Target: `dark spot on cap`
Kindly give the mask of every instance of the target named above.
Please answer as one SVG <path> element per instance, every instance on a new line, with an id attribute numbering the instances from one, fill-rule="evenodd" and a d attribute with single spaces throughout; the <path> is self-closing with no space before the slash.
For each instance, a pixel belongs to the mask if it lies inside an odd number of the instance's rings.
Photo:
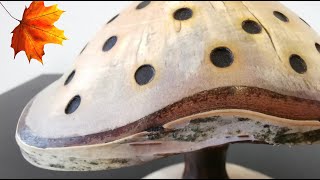
<path id="1" fill-rule="evenodd" d="M 107 40 L 103 46 L 103 51 L 106 51 L 104 52 L 108 51 L 113 48 L 117 41 L 117 36 L 113 36 L 111 37 Z"/>
<path id="2" fill-rule="evenodd" d="M 114 21 L 119 15 L 118 13 L 117 15 L 110 19 L 107 23 L 108 24 Z"/>
<path id="3" fill-rule="evenodd" d="M 320 44 L 316 43 L 315 42 L 315 46 L 318 52 L 320 53 Z"/>
<path id="4" fill-rule="evenodd" d="M 220 68 L 224 68 L 230 66 L 233 62 L 234 58 L 233 54 L 230 49 L 229 49 L 225 47 L 219 47 L 211 51 L 210 58 L 211 62 L 216 66 Z"/>
<path id="5" fill-rule="evenodd" d="M 74 70 L 73 70 L 68 77 L 65 82 L 64 85 L 68 85 L 72 80 L 74 76 L 76 71 Z"/>
<path id="6" fill-rule="evenodd" d="M 136 8 L 138 10 L 142 9 L 149 5 L 151 2 L 152 1 L 143 1 L 140 3 L 139 4 Z"/>
<path id="7" fill-rule="evenodd" d="M 283 13 L 276 11 L 273 12 L 273 13 L 275 17 L 276 17 L 280 20 L 284 22 L 289 22 L 289 20 Z"/>
<path id="8" fill-rule="evenodd" d="M 174 14 L 174 19 L 181 21 L 187 20 L 191 18 L 193 14 L 193 11 L 189 8 L 183 8 L 176 10 Z"/>
<path id="9" fill-rule="evenodd" d="M 81 101 L 81 97 L 78 95 L 74 97 L 73 97 L 68 104 L 65 110 L 66 115 L 67 114 L 70 114 L 76 111 L 80 105 Z"/>
<path id="10" fill-rule="evenodd" d="M 295 55 L 291 55 L 289 60 L 290 62 L 290 64 L 293 69 L 294 70 L 298 73 L 301 74 L 305 73 L 307 70 L 307 66 L 304 60 L 298 55 L 294 54 Z"/>
<path id="11" fill-rule="evenodd" d="M 139 67 L 135 74 L 135 78 L 136 82 L 140 85 L 144 85 L 150 82 L 154 77 L 155 73 L 155 69 L 150 65 L 141 65 L 143 66 Z"/>
<path id="12" fill-rule="evenodd" d="M 257 34 L 261 33 L 262 29 L 260 25 L 256 22 L 252 20 L 247 20 L 242 23 L 242 27 L 247 33 L 252 34 Z"/>

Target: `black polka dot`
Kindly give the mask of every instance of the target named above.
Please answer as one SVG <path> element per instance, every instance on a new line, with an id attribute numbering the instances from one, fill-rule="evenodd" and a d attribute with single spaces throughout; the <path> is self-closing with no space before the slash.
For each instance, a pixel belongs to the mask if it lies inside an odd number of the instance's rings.
<path id="1" fill-rule="evenodd" d="M 72 80 L 74 76 L 76 71 L 74 70 L 73 70 L 68 77 L 65 82 L 64 85 L 68 85 Z"/>
<path id="2" fill-rule="evenodd" d="M 231 50 L 225 47 L 219 47 L 211 51 L 210 58 L 211 62 L 216 66 L 220 68 L 224 68 L 230 66 L 233 62 L 234 58 L 233 54 Z"/>
<path id="3" fill-rule="evenodd" d="M 294 54 L 295 55 L 291 55 L 290 58 L 290 64 L 293 69 L 294 70 L 298 73 L 302 74 L 306 72 L 307 70 L 307 66 L 304 60 L 298 55 Z"/>
<path id="4" fill-rule="evenodd" d="M 80 54 L 82 54 L 84 50 L 85 50 L 88 44 L 86 44 L 81 51 Z"/>
<path id="5" fill-rule="evenodd" d="M 150 65 L 144 65 L 140 66 L 137 70 L 135 74 L 135 79 L 137 83 L 137 84 L 142 85 L 144 85 L 150 82 L 154 77 L 155 73 L 155 69 Z"/>
<path id="6" fill-rule="evenodd" d="M 103 46 L 103 51 L 106 51 L 104 52 L 108 51 L 113 48 L 113 47 L 116 43 L 117 41 L 117 37 L 115 36 L 110 37 L 108 40 L 107 40 Z"/>
<path id="7" fill-rule="evenodd" d="M 151 2 L 152 1 L 143 1 L 140 3 L 139 4 L 136 8 L 137 10 L 142 9 L 149 5 Z"/>
<path id="8" fill-rule="evenodd" d="M 320 53 L 320 44 L 316 43 L 315 42 L 315 46 L 318 52 Z"/>
<path id="9" fill-rule="evenodd" d="M 74 97 L 73 97 L 68 104 L 65 110 L 66 115 L 67 114 L 71 114 L 77 110 L 80 105 L 81 101 L 81 97 L 78 95 Z"/>
<path id="10" fill-rule="evenodd" d="M 310 26 L 305 20 L 300 17 L 300 20 L 304 22 L 304 23 L 310 27 Z"/>
<path id="11" fill-rule="evenodd" d="M 283 13 L 276 11 L 273 12 L 273 13 L 275 17 L 276 17 L 280 20 L 284 22 L 289 22 L 289 20 Z"/>
<path id="12" fill-rule="evenodd" d="M 119 15 L 118 13 L 117 15 L 110 19 L 107 23 L 108 24 L 114 21 Z"/>
<path id="13" fill-rule="evenodd" d="M 193 14 L 193 11 L 191 9 L 187 8 L 180 8 L 182 9 L 177 9 L 179 10 L 175 11 L 174 15 L 174 19 L 181 21 L 187 20 L 191 18 Z"/>
<path id="14" fill-rule="evenodd" d="M 260 25 L 256 22 L 252 20 L 247 20 L 242 23 L 242 28 L 248 33 L 252 34 L 256 34 L 261 33 L 262 29 Z"/>

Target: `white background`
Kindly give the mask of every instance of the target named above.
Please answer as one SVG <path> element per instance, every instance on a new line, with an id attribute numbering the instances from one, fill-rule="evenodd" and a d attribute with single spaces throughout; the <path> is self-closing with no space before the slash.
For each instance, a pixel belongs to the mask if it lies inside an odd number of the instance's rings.
<path id="1" fill-rule="evenodd" d="M 11 46 L 11 40 L 12 36 L 11 32 L 19 23 L 11 18 L 0 6 L 0 94 L 9 90 L 17 86 L 42 74 L 58 73 L 62 73 L 70 67 L 73 61 L 85 45 L 102 26 L 111 18 L 119 12 L 125 7 L 131 3 L 127 1 L 119 2 L 121 1 L 92 2 L 88 1 L 82 2 L 63 2 L 55 1 L 53 2 L 45 2 L 46 7 L 53 4 L 58 4 L 58 8 L 66 11 L 61 17 L 55 25 L 57 28 L 65 30 L 65 34 L 69 40 L 65 41 L 63 46 L 51 44 L 45 46 L 45 54 L 43 57 L 44 65 L 34 60 L 29 64 L 24 52 L 20 52 L 13 60 L 14 52 Z M 318 32 L 320 32 L 320 2 L 303 1 L 297 2 L 288 2 L 281 2 L 295 12 L 306 21 Z M 25 6 L 29 7 L 30 1 L 10 2 L 3 1 L 3 3 L 7 8 L 16 18 L 21 19 Z"/>

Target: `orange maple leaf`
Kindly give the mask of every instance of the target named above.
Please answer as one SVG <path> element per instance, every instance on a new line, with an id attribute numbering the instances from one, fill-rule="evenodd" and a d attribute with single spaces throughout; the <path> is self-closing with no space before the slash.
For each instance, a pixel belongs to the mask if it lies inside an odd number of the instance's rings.
<path id="1" fill-rule="evenodd" d="M 33 1 L 28 8 L 26 7 L 24 12 L 23 17 L 19 25 L 11 32 L 13 33 L 11 46 L 14 50 L 14 58 L 21 51 L 25 51 L 29 62 L 34 58 L 43 64 L 42 57 L 45 53 L 44 52 L 44 45 L 48 43 L 53 43 L 62 45 L 62 41 L 67 39 L 64 35 L 64 31 L 57 28 L 53 25 L 60 17 L 64 11 L 58 9 L 56 5 L 45 7 L 43 1 Z"/>

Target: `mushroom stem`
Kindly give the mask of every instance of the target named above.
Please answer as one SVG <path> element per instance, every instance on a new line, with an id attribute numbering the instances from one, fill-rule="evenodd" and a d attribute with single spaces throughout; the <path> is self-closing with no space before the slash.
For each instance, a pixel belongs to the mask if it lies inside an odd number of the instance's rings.
<path id="1" fill-rule="evenodd" d="M 183 179 L 229 179 L 229 178 L 226 171 L 226 158 L 228 147 L 228 145 L 223 145 L 225 146 L 221 146 L 212 148 L 208 148 L 193 152 L 185 154 L 185 167 L 183 175 Z"/>

